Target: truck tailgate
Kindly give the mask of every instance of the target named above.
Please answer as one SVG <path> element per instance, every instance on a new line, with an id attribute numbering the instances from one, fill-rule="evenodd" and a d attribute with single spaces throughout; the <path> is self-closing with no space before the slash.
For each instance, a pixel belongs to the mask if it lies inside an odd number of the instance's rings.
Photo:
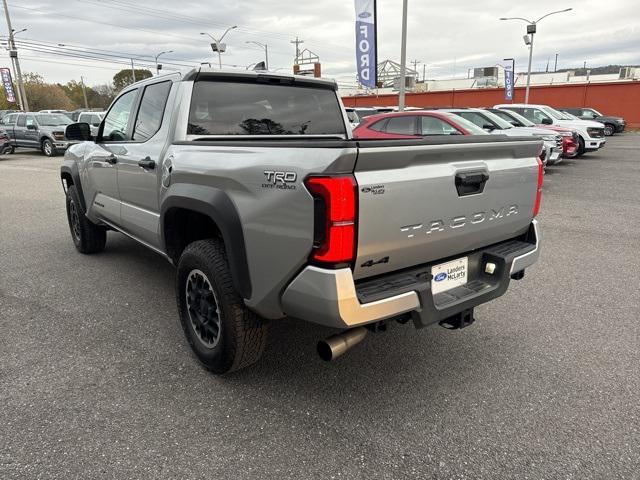
<path id="1" fill-rule="evenodd" d="M 357 256 L 354 269 L 354 279 L 361 279 L 447 258 L 514 237 L 527 231 L 532 220 L 537 189 L 538 167 L 537 157 L 542 144 L 539 140 L 459 137 L 452 139 L 437 139 L 413 142 L 395 141 L 360 142 L 355 172 L 359 194 Z"/>

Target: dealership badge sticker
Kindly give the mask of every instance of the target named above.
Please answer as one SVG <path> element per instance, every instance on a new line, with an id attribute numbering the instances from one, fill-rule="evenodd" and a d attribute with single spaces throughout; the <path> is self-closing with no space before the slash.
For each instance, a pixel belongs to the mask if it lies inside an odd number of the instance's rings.
<path id="1" fill-rule="evenodd" d="M 505 100 L 509 101 L 513 101 L 514 89 L 514 73 L 511 65 L 507 65 L 504 67 L 505 73 Z"/>
<path id="2" fill-rule="evenodd" d="M 359 83 L 366 87 L 375 88 L 377 81 L 377 51 L 376 28 L 376 5 L 375 0 L 355 0 L 356 20 L 356 61 Z"/>
<path id="3" fill-rule="evenodd" d="M 11 73 L 9 69 L 5 67 L 0 68 L 0 73 L 6 94 L 6 98 L 8 102 L 13 103 L 16 101 L 15 95 L 13 87 Z"/>

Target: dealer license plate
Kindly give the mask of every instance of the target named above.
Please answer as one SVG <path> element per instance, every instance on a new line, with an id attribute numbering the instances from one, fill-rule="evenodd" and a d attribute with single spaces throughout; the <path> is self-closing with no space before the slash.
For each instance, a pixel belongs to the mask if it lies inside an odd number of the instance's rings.
<path id="1" fill-rule="evenodd" d="M 431 288 L 434 295 L 451 289 L 466 284 L 468 275 L 468 257 L 464 257 L 449 262 L 433 266 L 431 270 L 432 275 Z"/>

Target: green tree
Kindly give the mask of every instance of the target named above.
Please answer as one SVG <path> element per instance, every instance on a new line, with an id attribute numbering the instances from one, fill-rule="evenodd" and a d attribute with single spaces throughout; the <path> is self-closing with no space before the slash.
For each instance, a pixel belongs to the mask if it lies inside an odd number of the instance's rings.
<path id="1" fill-rule="evenodd" d="M 116 92 L 118 92 L 127 86 L 133 83 L 132 73 L 131 69 L 124 69 L 114 75 L 113 80 L 114 88 Z M 151 71 L 147 69 L 135 69 L 135 75 L 136 81 L 152 77 L 153 75 Z"/>

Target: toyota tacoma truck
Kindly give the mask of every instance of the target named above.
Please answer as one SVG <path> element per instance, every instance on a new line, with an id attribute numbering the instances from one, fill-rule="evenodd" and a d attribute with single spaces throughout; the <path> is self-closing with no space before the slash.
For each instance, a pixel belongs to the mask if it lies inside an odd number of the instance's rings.
<path id="1" fill-rule="evenodd" d="M 109 108 L 94 139 L 87 124 L 78 123 L 67 126 L 67 136 L 79 142 L 68 149 L 60 169 L 71 236 L 77 250 L 86 254 L 103 251 L 110 230 L 125 234 L 166 258 L 176 267 L 176 301 L 182 328 L 197 358 L 214 373 L 223 374 L 257 362 L 264 348 L 269 323 L 285 316 L 343 330 L 318 344 L 318 353 L 326 360 L 333 359 L 361 340 L 368 331 L 383 331 L 389 321 L 412 322 L 417 328 L 437 323 L 452 329 L 468 326 L 474 319 L 474 307 L 504 294 L 512 279 L 520 279 L 539 256 L 539 238 L 536 217 L 540 206 L 543 171 L 539 156 L 543 143 L 536 138 L 481 135 L 407 140 L 353 140 L 348 118 L 332 81 L 259 72 L 229 72 L 200 69 L 184 75 L 154 77 L 124 88 Z"/>

